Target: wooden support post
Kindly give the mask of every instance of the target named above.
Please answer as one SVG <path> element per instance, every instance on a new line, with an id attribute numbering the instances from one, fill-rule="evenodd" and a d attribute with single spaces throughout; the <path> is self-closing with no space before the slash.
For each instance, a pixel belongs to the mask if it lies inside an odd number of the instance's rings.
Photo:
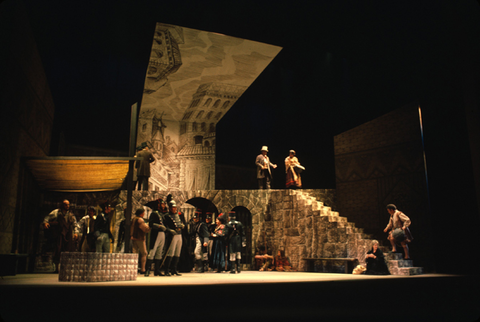
<path id="1" fill-rule="evenodd" d="M 130 228 L 131 226 L 132 202 L 133 177 L 134 161 L 130 159 L 129 164 L 129 169 L 127 177 L 127 207 L 125 211 L 125 253 L 132 253 Z M 136 145 L 137 120 L 138 114 L 138 104 L 136 103 L 132 105 L 131 112 L 130 144 L 129 149 L 129 157 L 133 157 L 135 155 Z"/>

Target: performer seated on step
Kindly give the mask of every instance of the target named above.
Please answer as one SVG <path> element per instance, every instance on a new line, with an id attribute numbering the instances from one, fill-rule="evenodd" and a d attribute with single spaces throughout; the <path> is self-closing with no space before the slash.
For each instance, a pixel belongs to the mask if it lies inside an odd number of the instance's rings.
<path id="1" fill-rule="evenodd" d="M 366 253 L 366 270 L 364 274 L 371 275 L 388 275 L 390 274 L 387 266 L 385 260 L 383 252 L 379 249 L 379 243 L 377 240 L 373 240 L 372 249 Z"/>
<path id="2" fill-rule="evenodd" d="M 273 264 L 274 260 L 273 256 L 268 254 L 268 251 L 266 251 L 264 246 L 260 246 L 260 247 L 259 251 L 257 255 L 255 255 L 256 267 L 260 271 L 272 271 L 275 267 Z"/>
<path id="3" fill-rule="evenodd" d="M 288 272 L 292 271 L 296 271 L 297 270 L 293 269 L 287 256 L 285 256 L 285 251 L 283 250 L 279 250 L 274 260 L 274 270 L 279 271 L 284 271 Z"/>
<path id="4" fill-rule="evenodd" d="M 395 205 L 389 204 L 386 208 L 390 215 L 390 219 L 388 224 L 384 230 L 385 233 L 390 230 L 389 234 L 387 238 L 390 242 L 392 246 L 392 252 L 396 252 L 396 244 L 399 243 L 403 247 L 405 255 L 404 259 L 410 259 L 409 252 L 407 243 L 410 243 L 413 239 L 409 229 L 411 222 L 408 216 L 407 216 L 402 212 L 398 210 Z"/>

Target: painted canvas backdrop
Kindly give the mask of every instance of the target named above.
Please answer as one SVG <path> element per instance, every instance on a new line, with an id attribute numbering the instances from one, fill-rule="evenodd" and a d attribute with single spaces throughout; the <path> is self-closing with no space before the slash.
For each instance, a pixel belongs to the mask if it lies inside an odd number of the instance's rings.
<path id="1" fill-rule="evenodd" d="M 204 190 L 215 189 L 215 161 L 216 125 L 279 52 L 281 47 L 266 44 L 215 33 L 165 24 L 157 23 L 148 66 L 138 124 L 137 145 L 146 142 L 156 161 L 151 164 L 150 190 Z"/>

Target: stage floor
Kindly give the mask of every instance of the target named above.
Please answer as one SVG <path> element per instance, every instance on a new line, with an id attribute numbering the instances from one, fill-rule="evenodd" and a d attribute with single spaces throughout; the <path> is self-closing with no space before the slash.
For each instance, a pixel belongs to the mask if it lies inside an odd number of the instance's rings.
<path id="1" fill-rule="evenodd" d="M 222 320 L 229 321 L 375 321 L 390 322 L 395 321 L 410 322 L 419 321 L 472 322 L 480 318 L 480 276 L 433 274 L 410 276 L 368 276 L 364 275 L 294 272 L 268 272 L 244 271 L 240 274 L 219 273 L 183 273 L 183 276 L 159 277 L 138 275 L 137 281 L 101 282 L 90 283 L 80 282 L 59 282 L 57 274 L 22 274 L 0 278 L 0 316 L 5 322 L 37 320 L 60 321 L 98 321 L 107 319 L 111 321 L 139 320 L 212 321 Z"/>
<path id="2" fill-rule="evenodd" d="M 331 273 L 291 272 L 271 272 L 243 271 L 239 274 L 221 273 L 207 272 L 209 273 L 182 273 L 182 276 L 161 277 L 153 276 L 153 271 L 148 278 L 139 274 L 136 281 L 83 282 L 62 282 L 58 281 L 58 274 L 22 274 L 14 276 L 7 276 L 0 280 L 0 285 L 48 286 L 57 286 L 72 287 L 85 286 L 89 287 L 104 286 L 129 286 L 133 287 L 138 286 L 159 286 L 166 285 L 170 286 L 181 285 L 187 286 L 192 285 L 246 284 L 285 283 L 312 282 L 328 282 L 377 280 L 404 279 L 417 279 L 451 277 L 455 275 L 435 274 L 429 274 L 409 276 L 394 276 L 390 275 L 386 276 L 358 275 L 349 274 Z"/>

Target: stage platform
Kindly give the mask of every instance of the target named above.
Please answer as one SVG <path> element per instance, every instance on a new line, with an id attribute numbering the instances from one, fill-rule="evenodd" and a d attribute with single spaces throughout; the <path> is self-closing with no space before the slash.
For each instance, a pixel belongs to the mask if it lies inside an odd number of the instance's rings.
<path id="1" fill-rule="evenodd" d="M 427 274 L 415 276 L 370 276 L 362 275 L 296 272 L 267 272 L 245 271 L 240 274 L 219 273 L 185 273 L 181 276 L 159 277 L 138 275 L 137 280 L 87 283 L 83 282 L 59 282 L 57 274 L 24 274 L 0 278 L 0 316 L 5 322 L 35 320 L 62 321 L 78 321 L 107 319 L 111 321 L 139 320 L 212 321 L 369 321 L 476 321 L 480 316 L 479 301 L 480 280 L 478 276 Z"/>

